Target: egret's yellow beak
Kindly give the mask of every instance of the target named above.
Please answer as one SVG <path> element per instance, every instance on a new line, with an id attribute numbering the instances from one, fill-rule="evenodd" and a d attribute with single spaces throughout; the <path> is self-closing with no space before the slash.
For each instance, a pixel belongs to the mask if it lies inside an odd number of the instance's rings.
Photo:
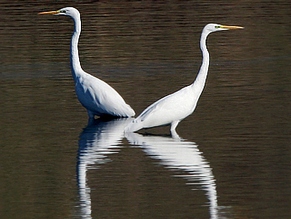
<path id="1" fill-rule="evenodd" d="M 40 15 L 56 15 L 60 13 L 60 11 L 58 10 L 56 11 L 50 11 L 37 13 Z"/>
<path id="2" fill-rule="evenodd" d="M 221 28 L 224 28 L 228 30 L 233 30 L 240 29 L 244 29 L 244 27 L 238 26 L 233 26 L 221 25 Z"/>

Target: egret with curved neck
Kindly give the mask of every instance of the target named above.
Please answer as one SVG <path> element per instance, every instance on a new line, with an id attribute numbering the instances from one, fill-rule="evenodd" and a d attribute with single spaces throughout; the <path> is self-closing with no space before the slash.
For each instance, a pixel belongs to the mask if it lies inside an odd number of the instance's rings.
<path id="1" fill-rule="evenodd" d="M 85 72 L 82 68 L 79 60 L 78 45 L 79 38 L 81 31 L 81 21 L 80 14 L 78 10 L 72 7 L 68 7 L 55 11 L 41 12 L 38 14 L 43 15 L 47 14 L 56 15 L 63 15 L 68 16 L 72 18 L 74 22 L 74 31 L 71 40 L 71 65 L 72 75 L 74 80 L 76 93 L 79 101 L 87 110 L 89 118 L 93 119 L 95 115 L 98 116 L 130 117 L 135 115 L 134 110 L 128 105 L 115 89 L 105 82 Z"/>
<path id="2" fill-rule="evenodd" d="M 176 128 L 180 121 L 192 114 L 196 107 L 199 98 L 204 88 L 208 71 L 209 63 L 209 53 L 206 46 L 206 41 L 207 37 L 210 33 L 219 31 L 228 30 L 232 30 L 241 29 L 244 27 L 236 26 L 229 26 L 217 24 L 207 24 L 204 28 L 201 35 L 200 44 L 200 48 L 202 52 L 202 56 L 203 58 L 201 67 L 199 72 L 195 80 L 192 84 L 181 89 L 172 94 L 168 95 L 157 101 L 148 107 L 135 119 L 126 127 L 126 132 L 134 132 L 144 128 L 150 128 L 159 126 L 170 125 L 171 134 L 174 136 L 178 136 L 176 132 Z"/>

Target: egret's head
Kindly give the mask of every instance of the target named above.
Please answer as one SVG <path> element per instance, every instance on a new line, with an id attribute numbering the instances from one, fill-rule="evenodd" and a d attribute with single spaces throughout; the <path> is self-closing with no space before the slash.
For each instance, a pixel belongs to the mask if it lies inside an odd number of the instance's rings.
<path id="1" fill-rule="evenodd" d="M 214 24 L 210 23 L 211 24 L 207 24 L 204 28 L 204 30 L 210 33 L 213 32 L 227 30 L 231 30 L 242 29 L 245 27 L 237 26 L 230 26 L 218 24 Z"/>
<path id="2" fill-rule="evenodd" d="M 76 16 L 80 16 L 80 14 L 78 10 L 72 7 L 67 7 L 60 9 L 56 11 L 53 11 L 41 12 L 37 14 L 44 15 L 48 14 L 53 15 L 64 15 L 69 16 L 73 18 L 78 17 Z"/>

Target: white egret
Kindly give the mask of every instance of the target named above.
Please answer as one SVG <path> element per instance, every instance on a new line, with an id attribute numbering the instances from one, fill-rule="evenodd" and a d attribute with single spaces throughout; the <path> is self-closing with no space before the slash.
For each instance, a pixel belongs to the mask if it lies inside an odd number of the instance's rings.
<path id="1" fill-rule="evenodd" d="M 135 114 L 134 110 L 129 106 L 115 89 L 105 82 L 85 72 L 82 68 L 79 59 L 78 48 L 78 44 L 79 38 L 81 31 L 81 23 L 80 14 L 78 10 L 72 7 L 66 7 L 56 11 L 41 12 L 37 14 L 44 15 L 48 14 L 53 15 L 63 15 L 68 16 L 72 18 L 74 22 L 74 31 L 71 40 L 71 57 L 70 55 L 71 67 L 72 73 L 75 85 L 75 89 L 78 99 L 82 105 L 86 108 L 88 113 L 89 119 L 93 119 L 95 115 L 98 116 L 129 117 L 136 115 Z"/>
<path id="2" fill-rule="evenodd" d="M 172 135 L 177 136 L 177 134 L 175 130 L 180 121 L 192 114 L 197 104 L 199 98 L 204 88 L 208 71 L 209 63 L 209 53 L 206 46 L 206 41 L 207 37 L 210 33 L 218 31 L 229 30 L 241 29 L 244 27 L 236 26 L 229 26 L 217 24 L 207 24 L 204 28 L 201 35 L 200 44 L 200 48 L 202 52 L 202 64 L 199 72 L 197 76 L 195 81 L 190 85 L 183 88 L 170 95 L 166 96 L 152 104 L 148 107 L 135 119 L 126 127 L 125 132 L 134 132 L 144 128 L 150 128 L 154 127 L 167 125 L 171 125 L 170 129 Z"/>

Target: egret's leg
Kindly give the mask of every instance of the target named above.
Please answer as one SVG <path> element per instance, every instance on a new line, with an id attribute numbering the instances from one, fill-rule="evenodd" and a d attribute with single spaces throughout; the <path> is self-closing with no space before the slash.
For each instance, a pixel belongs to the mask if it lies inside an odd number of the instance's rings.
<path id="1" fill-rule="evenodd" d="M 171 129 L 170 127 L 171 133 L 173 130 L 174 132 L 176 128 L 180 121 L 181 120 L 178 120 L 171 123 Z"/>
<path id="2" fill-rule="evenodd" d="M 177 140 L 181 140 L 181 139 L 177 132 L 175 131 L 177 130 L 171 130 L 171 134 L 172 138 Z"/>
<path id="3" fill-rule="evenodd" d="M 178 120 L 171 123 L 171 128 L 170 129 L 172 137 L 178 136 L 177 131 L 176 133 L 176 128 L 180 121 L 181 120 Z"/>
<path id="4" fill-rule="evenodd" d="M 87 109 L 88 117 L 89 117 L 88 120 L 88 124 L 93 124 L 94 122 L 94 117 L 95 119 L 93 112 L 88 110 Z"/>
<path id="5" fill-rule="evenodd" d="M 92 111 L 88 110 L 87 111 L 87 112 L 89 119 L 94 119 L 94 113 Z"/>

